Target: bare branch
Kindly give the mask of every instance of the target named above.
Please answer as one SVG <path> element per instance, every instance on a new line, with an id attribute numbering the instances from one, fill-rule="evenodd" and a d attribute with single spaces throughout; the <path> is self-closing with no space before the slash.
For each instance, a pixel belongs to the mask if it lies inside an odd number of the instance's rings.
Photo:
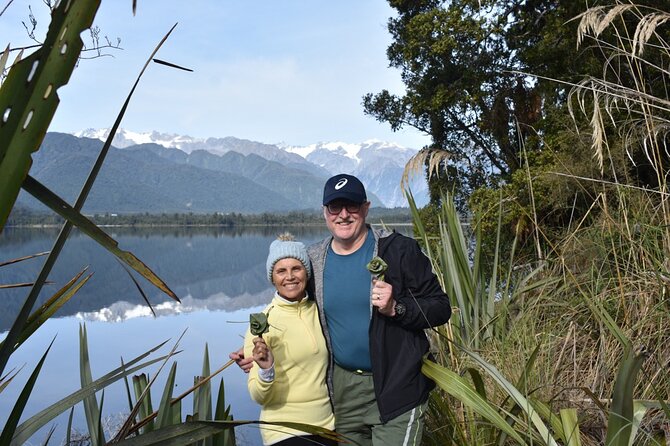
<path id="1" fill-rule="evenodd" d="M 1 12 L 0 10 L 0 16 L 2 16 L 7 9 L 11 4 L 13 1 L 14 0 L 9 0 L 8 2 L 2 10 Z"/>

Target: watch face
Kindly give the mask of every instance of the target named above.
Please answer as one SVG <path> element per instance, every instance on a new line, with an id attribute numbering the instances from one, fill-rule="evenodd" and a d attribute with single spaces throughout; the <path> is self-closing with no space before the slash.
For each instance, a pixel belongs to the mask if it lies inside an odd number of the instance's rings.
<path id="1" fill-rule="evenodd" d="M 401 316 L 405 314 L 406 309 L 404 304 L 400 303 L 396 303 L 395 308 L 395 312 L 398 313 L 396 314 Z"/>

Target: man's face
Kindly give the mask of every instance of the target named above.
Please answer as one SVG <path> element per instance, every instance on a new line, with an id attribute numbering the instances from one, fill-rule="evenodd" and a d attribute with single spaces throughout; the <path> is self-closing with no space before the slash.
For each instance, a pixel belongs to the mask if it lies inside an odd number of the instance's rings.
<path id="1" fill-rule="evenodd" d="M 352 243 L 359 239 L 367 230 L 365 224 L 365 220 L 370 206 L 370 202 L 365 202 L 360 204 L 345 200 L 335 200 L 324 207 L 324 216 L 328 228 L 335 240 L 341 243 Z"/>

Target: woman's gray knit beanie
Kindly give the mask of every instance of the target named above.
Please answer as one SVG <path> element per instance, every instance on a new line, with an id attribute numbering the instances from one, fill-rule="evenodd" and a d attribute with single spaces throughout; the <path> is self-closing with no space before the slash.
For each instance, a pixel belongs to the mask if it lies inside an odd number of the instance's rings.
<path id="1" fill-rule="evenodd" d="M 294 258 L 300 261 L 304 266 L 307 272 L 307 278 L 309 279 L 312 274 L 311 264 L 304 244 L 300 242 L 294 241 L 293 237 L 290 233 L 280 234 L 278 239 L 273 241 L 270 246 L 268 257 L 266 262 L 267 274 L 268 279 L 272 284 L 272 274 L 274 266 L 279 260 L 286 258 Z"/>

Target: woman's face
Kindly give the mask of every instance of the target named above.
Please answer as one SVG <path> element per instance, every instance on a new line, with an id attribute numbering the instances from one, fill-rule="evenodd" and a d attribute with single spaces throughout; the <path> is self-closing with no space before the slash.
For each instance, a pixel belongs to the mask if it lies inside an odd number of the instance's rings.
<path id="1" fill-rule="evenodd" d="M 279 295 L 290 301 L 299 300 L 305 296 L 305 291 L 307 283 L 307 272 L 302 262 L 294 258 L 285 258 L 276 262 L 273 268 L 272 275 L 272 281 Z"/>

